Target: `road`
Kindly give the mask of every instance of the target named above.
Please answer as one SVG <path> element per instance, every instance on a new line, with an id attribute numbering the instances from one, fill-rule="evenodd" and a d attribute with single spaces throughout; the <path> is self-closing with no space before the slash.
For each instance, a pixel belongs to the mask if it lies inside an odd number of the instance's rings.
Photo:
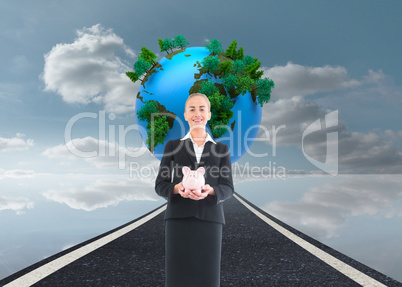
<path id="1" fill-rule="evenodd" d="M 402 286 L 402 284 L 332 249 L 279 221 L 238 195 L 224 203 L 226 222 L 223 231 L 221 274 L 221 286 L 349 286 Z M 154 211 L 130 223 L 55 255 L 0 281 L 0 286 L 95 286 L 164 286 L 164 232 L 163 215 L 164 205 Z"/>

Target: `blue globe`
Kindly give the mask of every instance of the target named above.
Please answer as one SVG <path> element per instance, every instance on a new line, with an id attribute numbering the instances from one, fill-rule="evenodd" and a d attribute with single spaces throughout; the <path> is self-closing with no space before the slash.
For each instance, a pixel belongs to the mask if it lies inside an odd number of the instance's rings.
<path id="1" fill-rule="evenodd" d="M 157 145 L 153 151 L 154 156 L 160 160 L 162 157 L 165 145 L 170 140 L 184 137 L 190 129 L 184 118 L 184 108 L 185 102 L 189 95 L 191 89 L 197 81 L 208 79 L 212 80 L 220 84 L 220 79 L 205 73 L 200 75 L 200 64 L 204 58 L 208 57 L 210 53 L 205 47 L 190 47 L 169 56 L 164 57 L 159 61 L 159 65 L 150 72 L 142 82 L 136 98 L 136 111 L 139 111 L 146 101 L 150 100 L 154 100 L 165 107 L 167 112 L 172 113 L 176 116 L 173 122 L 173 127 L 168 131 L 163 144 Z M 252 98 L 249 92 L 247 94 L 238 96 L 232 99 L 234 105 L 232 109 L 233 115 L 229 122 L 228 131 L 220 137 L 213 139 L 229 146 L 232 163 L 236 162 L 241 156 L 245 154 L 252 144 L 258 132 L 261 123 L 262 113 L 262 109 Z M 137 116 L 137 122 L 142 128 L 140 132 L 143 142 L 146 143 L 147 137 L 147 122 L 139 120 Z M 210 128 L 207 125 L 207 132 L 212 135 Z"/>

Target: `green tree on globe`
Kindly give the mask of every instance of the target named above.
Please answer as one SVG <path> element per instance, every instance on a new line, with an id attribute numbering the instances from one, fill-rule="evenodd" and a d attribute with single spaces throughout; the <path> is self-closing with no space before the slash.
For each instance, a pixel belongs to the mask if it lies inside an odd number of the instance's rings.
<path id="1" fill-rule="evenodd" d="M 184 103 L 190 94 L 198 92 L 205 94 L 210 99 L 212 116 L 207 126 L 207 130 L 215 140 L 229 145 L 232 163 L 238 160 L 250 147 L 258 132 L 261 121 L 262 111 L 262 106 L 269 102 L 274 82 L 268 78 L 261 78 L 264 72 L 259 70 L 261 62 L 249 55 L 244 56 L 244 48 L 237 49 L 237 42 L 233 41 L 224 52 L 221 44 L 217 39 L 213 39 L 203 47 L 187 47 L 189 43 L 181 34 L 172 39 L 158 40 L 160 51 L 168 54 L 158 62 L 156 55 L 146 47 L 142 47 L 138 59 L 134 65 L 134 70 L 126 73 L 132 82 L 140 81 L 141 85 L 136 98 L 136 109 L 137 123 L 142 127 L 141 136 L 148 148 L 157 158 L 161 159 L 165 145 L 169 139 L 175 139 L 183 137 L 188 131 L 188 126 L 184 119 Z"/>

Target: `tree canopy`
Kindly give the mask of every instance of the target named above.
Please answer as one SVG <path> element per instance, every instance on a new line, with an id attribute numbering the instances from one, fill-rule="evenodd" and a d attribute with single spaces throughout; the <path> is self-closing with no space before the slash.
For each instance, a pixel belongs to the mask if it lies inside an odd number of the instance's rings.
<path id="1" fill-rule="evenodd" d="M 157 101 L 154 100 L 144 101 L 144 104 L 136 113 L 139 120 L 147 122 L 147 137 L 146 144 L 150 146 L 151 151 L 153 151 L 155 147 L 159 144 L 163 144 L 165 140 L 165 137 L 169 129 L 169 123 L 166 117 L 159 114 L 163 111 Z"/>
<path id="2" fill-rule="evenodd" d="M 183 35 L 176 35 L 173 40 L 169 38 L 165 39 L 166 40 L 158 39 L 158 42 L 160 49 L 161 52 L 167 52 L 168 55 L 169 53 L 169 49 L 172 53 L 174 48 L 178 49 L 182 49 L 186 48 L 189 44 L 189 43 L 185 38 Z"/>
<path id="3" fill-rule="evenodd" d="M 212 39 L 206 44 L 206 48 L 214 55 L 215 55 L 219 54 L 223 52 L 222 45 L 217 39 Z"/>
<path id="4" fill-rule="evenodd" d="M 258 79 L 255 84 L 256 84 L 257 90 L 257 99 L 258 105 L 259 103 L 262 108 L 263 104 L 264 104 L 269 102 L 272 89 L 275 86 L 273 81 L 272 80 L 268 78 L 263 78 L 265 79 Z"/>
<path id="5" fill-rule="evenodd" d="M 244 95 L 249 91 L 251 91 L 253 90 L 253 86 L 255 81 L 252 79 L 247 75 L 243 75 L 241 76 L 236 78 L 236 91 L 241 94 Z"/>
<path id="6" fill-rule="evenodd" d="M 243 60 L 244 56 L 244 50 L 241 46 L 238 51 L 236 53 L 236 59 L 241 60 Z"/>
<path id="7" fill-rule="evenodd" d="M 147 61 L 142 58 L 140 58 L 135 62 L 134 67 L 135 74 L 139 77 L 145 73 L 150 69 L 151 65 L 151 63 Z"/>
<path id="8" fill-rule="evenodd" d="M 135 72 L 126 72 L 126 74 L 130 79 L 134 84 L 138 79 L 138 77 Z"/>
<path id="9" fill-rule="evenodd" d="M 214 90 L 214 92 L 208 96 L 211 104 L 211 113 L 212 115 L 209 124 L 212 134 L 215 138 L 219 138 L 227 132 L 229 122 L 233 115 L 232 109 L 233 105 L 229 96 L 221 95 L 217 87 L 215 87 L 215 91 L 212 87 L 210 91 Z M 206 82 L 206 86 L 211 85 Z"/>
<path id="10" fill-rule="evenodd" d="M 201 64 L 204 69 L 209 73 L 213 73 L 212 74 L 218 71 L 220 60 L 218 57 L 210 56 L 204 59 L 203 60 Z"/>
<path id="11" fill-rule="evenodd" d="M 157 57 L 154 53 L 147 48 L 146 47 L 142 47 L 141 49 L 141 53 L 139 54 L 138 59 L 142 59 L 153 64 L 155 64 Z"/>
<path id="12" fill-rule="evenodd" d="M 158 111 L 157 106 L 157 102 L 152 100 L 148 100 L 150 101 L 146 101 L 142 107 L 136 113 L 139 120 L 144 121 L 149 121 L 151 120 L 151 116 L 152 114 L 157 112 Z"/>
<path id="13" fill-rule="evenodd" d="M 169 51 L 173 52 L 173 48 L 175 48 L 174 41 L 172 39 L 168 38 L 164 40 L 163 39 L 162 46 L 164 52 L 165 50 L 168 54 L 168 50 L 171 50 Z"/>
<path id="14" fill-rule="evenodd" d="M 235 39 L 229 46 L 225 52 L 225 55 L 233 59 L 237 58 L 236 57 L 237 43 L 237 42 Z"/>
<path id="15" fill-rule="evenodd" d="M 263 71 L 258 71 L 261 65 L 261 62 L 256 62 L 252 64 L 251 64 L 246 67 L 246 72 L 251 76 L 249 77 L 255 80 L 261 78 L 262 74 L 263 76 Z"/>
<path id="16" fill-rule="evenodd" d="M 222 83 L 227 90 L 231 90 L 231 89 L 235 88 L 236 84 L 236 76 L 232 74 L 226 74 L 225 76 L 221 78 Z"/>
<path id="17" fill-rule="evenodd" d="M 229 73 L 232 67 L 232 62 L 230 61 L 224 61 L 226 62 L 221 62 L 219 65 L 219 73 L 225 75 Z"/>
<path id="18" fill-rule="evenodd" d="M 201 84 L 201 88 L 199 91 L 199 93 L 205 94 L 208 97 L 212 96 L 215 92 L 219 91 L 218 87 L 216 86 L 214 81 L 213 80 L 209 80 L 207 81 L 203 81 Z"/>
<path id="19" fill-rule="evenodd" d="M 245 73 L 245 69 L 246 67 L 243 61 L 241 60 L 235 60 L 234 62 L 233 60 L 231 71 L 236 75 L 241 75 Z"/>
<path id="20" fill-rule="evenodd" d="M 158 39 L 158 43 L 160 48 L 160 52 L 164 52 L 165 51 L 163 45 L 163 40 L 162 39 Z"/>
<path id="21" fill-rule="evenodd" d="M 178 35 L 176 36 L 175 36 L 174 40 L 174 44 L 176 48 L 180 47 L 180 49 L 182 49 L 186 47 L 189 43 L 189 41 L 188 43 L 183 35 Z"/>
<path id="22" fill-rule="evenodd" d="M 243 61 L 246 66 L 246 67 L 254 63 L 255 62 L 253 57 L 248 55 L 244 57 Z"/>
<path id="23" fill-rule="evenodd" d="M 209 124 L 213 137 L 218 138 L 225 134 L 228 130 L 229 122 L 233 115 L 232 109 L 234 104 L 233 98 L 239 95 L 244 95 L 249 91 L 252 97 L 261 107 L 270 100 L 271 92 L 274 87 L 274 82 L 268 78 L 261 79 L 264 73 L 261 69 L 261 62 L 249 55 L 245 56 L 243 47 L 237 48 L 237 41 L 233 40 L 224 52 L 222 45 L 217 39 L 212 39 L 204 46 L 211 54 L 201 61 L 200 75 L 207 73 L 215 80 L 207 79 L 200 80 L 198 84 L 191 88 L 206 95 L 210 99 L 212 115 Z M 137 116 L 139 120 L 148 122 L 147 128 L 148 132 L 147 144 L 150 146 L 152 152 L 157 144 L 163 144 L 168 130 L 173 126 L 173 121 L 160 114 L 166 111 L 165 107 L 160 104 L 155 100 L 145 101 L 141 109 L 137 111 Z M 149 72 L 156 65 L 157 57 L 152 51 L 145 47 L 141 47 L 141 51 L 133 67 L 134 71 L 126 72 L 127 77 L 133 82 L 136 82 L 140 77 Z M 172 39 L 168 38 L 164 40 L 158 39 L 159 50 L 168 54 L 174 52 L 174 49 L 185 49 L 189 44 L 183 35 L 177 35 Z"/>
<path id="24" fill-rule="evenodd" d="M 152 150 L 159 144 L 163 144 L 165 140 L 165 137 L 169 129 L 169 125 L 166 116 L 156 116 L 153 121 L 148 122 L 147 127 L 148 130 L 146 144 L 148 144 Z"/>

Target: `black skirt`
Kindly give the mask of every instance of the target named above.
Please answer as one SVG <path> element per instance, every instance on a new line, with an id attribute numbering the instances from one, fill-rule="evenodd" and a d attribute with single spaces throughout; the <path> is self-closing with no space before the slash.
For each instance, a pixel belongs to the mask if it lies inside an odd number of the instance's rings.
<path id="1" fill-rule="evenodd" d="M 222 224 L 214 222 L 206 221 L 192 217 L 190 218 L 167 219 L 165 226 L 165 253 L 166 287 L 198 287 L 220 287 L 220 268 L 221 254 L 222 232 Z"/>

